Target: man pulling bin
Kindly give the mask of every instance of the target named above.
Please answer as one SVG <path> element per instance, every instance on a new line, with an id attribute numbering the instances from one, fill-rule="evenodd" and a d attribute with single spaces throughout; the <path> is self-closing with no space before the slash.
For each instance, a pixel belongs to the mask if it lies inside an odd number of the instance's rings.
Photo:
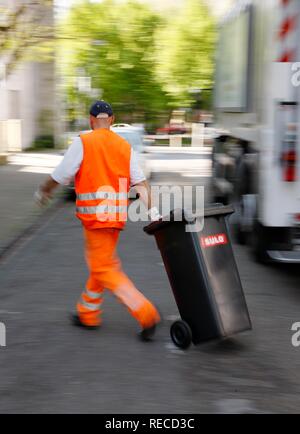
<path id="1" fill-rule="evenodd" d="M 145 340 L 151 339 L 160 320 L 160 316 L 155 306 L 140 293 L 122 270 L 120 261 L 116 252 L 120 231 L 124 229 L 127 218 L 128 195 L 130 187 L 134 186 L 149 209 L 149 215 L 153 214 L 150 195 L 145 195 L 145 190 L 149 192 L 149 187 L 141 169 L 138 164 L 136 155 L 128 142 L 109 129 L 114 122 L 114 115 L 111 106 L 103 101 L 97 101 L 90 109 L 90 124 L 92 131 L 74 139 L 62 162 L 40 188 L 36 195 L 36 199 L 42 204 L 46 203 L 52 196 L 53 191 L 59 184 L 66 185 L 75 177 L 75 188 L 77 197 L 76 206 L 77 217 L 81 220 L 84 232 L 86 259 L 91 273 L 77 306 L 77 312 L 73 318 L 74 324 L 88 328 L 98 328 L 101 324 L 101 308 L 105 289 L 109 289 L 128 309 L 131 314 L 139 323 L 142 330 L 140 335 Z"/>
<path id="2" fill-rule="evenodd" d="M 154 305 L 140 293 L 122 270 L 120 261 L 116 252 L 120 231 L 124 228 L 127 218 L 128 195 L 130 186 L 134 186 L 149 209 L 149 216 L 153 222 L 144 230 L 155 237 L 165 265 L 182 320 L 174 323 L 171 328 L 171 336 L 174 343 L 181 348 L 187 348 L 191 343 L 198 344 L 207 340 L 220 338 L 251 329 L 251 323 L 238 271 L 232 250 L 228 228 L 228 216 L 234 212 L 232 207 L 214 206 L 205 210 L 205 226 L 202 232 L 187 231 L 186 227 L 192 223 L 183 210 L 176 210 L 172 212 L 169 219 L 161 219 L 156 208 L 151 208 L 151 197 L 149 186 L 137 162 L 136 156 L 127 142 L 110 130 L 114 118 L 112 108 L 102 100 L 91 106 L 90 115 L 91 133 L 84 134 L 74 140 L 63 161 L 48 180 L 40 187 L 37 198 L 41 204 L 47 202 L 58 184 L 67 184 L 75 175 L 75 186 L 77 198 L 76 208 L 77 216 L 82 222 L 84 229 L 87 262 L 90 270 L 90 276 L 77 307 L 77 312 L 72 319 L 76 325 L 91 328 L 99 327 L 101 323 L 101 308 L 104 290 L 110 289 L 126 307 L 142 328 L 141 337 L 145 340 L 151 339 L 160 320 L 160 316 Z"/>

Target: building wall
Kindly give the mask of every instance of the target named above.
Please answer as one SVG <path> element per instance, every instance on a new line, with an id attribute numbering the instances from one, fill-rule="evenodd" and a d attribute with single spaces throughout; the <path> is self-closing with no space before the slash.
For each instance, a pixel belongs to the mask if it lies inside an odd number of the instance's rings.
<path id="1" fill-rule="evenodd" d="M 19 151 L 30 147 L 37 137 L 45 135 L 54 135 L 54 122 L 55 72 L 54 61 L 45 63 L 39 62 L 28 61 L 20 63 L 13 73 L 8 77 L 0 78 L 0 152 Z M 53 22 L 53 8 L 46 8 L 43 20 L 48 24 Z M 0 6 L 8 7 L 15 7 L 20 1 L 0 0 Z M 0 54 L 0 71 L 5 72 L 6 57 Z"/>

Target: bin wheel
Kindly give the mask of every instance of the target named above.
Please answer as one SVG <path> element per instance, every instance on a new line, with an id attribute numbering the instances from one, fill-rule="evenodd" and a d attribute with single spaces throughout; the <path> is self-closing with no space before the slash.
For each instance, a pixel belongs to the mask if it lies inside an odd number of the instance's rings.
<path id="1" fill-rule="evenodd" d="M 174 344 L 178 347 L 182 349 L 186 349 L 191 345 L 192 341 L 192 332 L 190 327 L 186 322 L 182 321 L 177 321 L 171 326 L 170 335 L 171 333 L 171 338 Z"/>

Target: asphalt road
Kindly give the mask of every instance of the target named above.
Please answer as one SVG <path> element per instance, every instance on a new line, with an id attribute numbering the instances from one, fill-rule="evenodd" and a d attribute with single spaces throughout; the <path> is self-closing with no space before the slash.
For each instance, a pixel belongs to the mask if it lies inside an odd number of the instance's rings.
<path id="1" fill-rule="evenodd" d="M 254 263 L 247 248 L 235 246 L 235 252 L 253 324 L 253 330 L 222 342 L 207 343 L 184 352 L 174 347 L 169 338 L 169 328 L 178 313 L 160 256 L 153 239 L 142 232 L 143 224 L 130 224 L 122 236 L 119 250 L 125 269 L 140 289 L 160 307 L 165 320 L 153 343 L 141 343 L 136 336 L 138 326 L 128 313 L 111 295 L 107 294 L 104 307 L 104 326 L 98 331 L 89 331 L 73 328 L 67 318 L 84 286 L 87 275 L 82 248 L 82 235 L 80 225 L 73 216 L 73 204 L 66 204 L 55 213 L 45 225 L 27 239 L 0 263 L 0 319 L 7 327 L 7 348 L 0 348 L 0 413 L 170 413 L 231 413 L 299 412 L 300 399 L 300 348 L 294 348 L 291 343 L 291 325 L 300 320 L 300 267 L 262 266 Z"/>

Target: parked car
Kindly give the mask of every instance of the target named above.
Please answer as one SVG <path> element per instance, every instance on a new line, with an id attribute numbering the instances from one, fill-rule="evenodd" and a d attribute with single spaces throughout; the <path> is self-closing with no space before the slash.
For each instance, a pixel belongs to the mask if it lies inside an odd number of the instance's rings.
<path id="1" fill-rule="evenodd" d="M 186 127 L 182 124 L 169 124 L 162 128 L 157 129 L 156 134 L 161 135 L 171 135 L 175 134 L 182 135 L 188 133 L 188 131 Z"/>
<path id="2" fill-rule="evenodd" d="M 151 170 L 147 160 L 146 151 L 146 147 L 149 143 L 144 140 L 144 135 L 145 131 L 144 131 L 143 127 L 133 126 L 129 124 L 114 124 L 112 127 L 112 131 L 119 135 L 129 142 L 134 150 L 137 154 L 140 164 L 147 179 L 151 178 Z"/>

